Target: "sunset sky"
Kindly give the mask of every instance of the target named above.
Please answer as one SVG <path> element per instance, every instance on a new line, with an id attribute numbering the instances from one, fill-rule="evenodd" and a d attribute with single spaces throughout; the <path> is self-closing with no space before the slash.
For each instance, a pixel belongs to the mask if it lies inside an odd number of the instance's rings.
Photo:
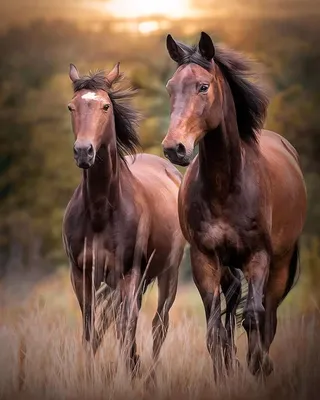
<path id="1" fill-rule="evenodd" d="M 137 0 L 133 1 L 123 0 L 110 0 L 104 4 L 105 10 L 115 16 L 120 17 L 135 17 L 146 16 L 150 15 L 157 14 L 163 15 L 169 17 L 182 17 L 188 15 L 192 12 L 190 0 L 159 0 L 155 1 L 147 0 Z"/>
<path id="2" fill-rule="evenodd" d="M 138 18 L 142 18 L 146 19 L 150 16 L 164 17 L 166 19 L 195 18 L 201 15 L 201 9 L 194 7 L 194 0 L 14 0 L 5 4 L 1 3 L 0 8 L 3 24 L 1 29 L 6 29 L 9 25 L 23 23 L 34 19 L 43 18 L 49 19 L 56 18 L 61 18 L 75 20 L 80 23 L 89 20 L 102 20 L 110 17 L 112 18 L 129 20 Z M 151 20 L 150 23 L 148 20 L 141 23 L 138 29 L 141 33 L 147 33 L 158 29 L 158 23 Z"/>
<path id="3" fill-rule="evenodd" d="M 103 20 L 107 18 L 125 19 L 129 20 L 139 18 L 146 20 L 150 16 L 164 17 L 166 19 L 188 18 L 213 17 L 225 16 L 229 14 L 238 15 L 243 14 L 248 15 L 272 14 L 276 16 L 289 14 L 293 12 L 301 14 L 309 12 L 315 13 L 320 12 L 319 2 L 315 0 L 236 0 L 12 0 L 11 2 L 0 2 L 0 10 L 2 18 L 2 30 L 13 24 L 21 23 L 40 18 L 59 18 L 75 20 L 81 22 L 88 20 Z M 143 22 L 142 31 L 154 30 L 151 25 L 152 20 Z"/>
<path id="4" fill-rule="evenodd" d="M 195 9 L 192 5 L 193 0 L 106 0 L 54 0 L 15 0 L 9 3 L 0 5 L 2 9 L 9 13 L 19 12 L 23 9 L 45 12 L 60 12 L 73 10 L 76 12 L 82 10 L 99 12 L 105 14 L 110 14 L 116 17 L 132 18 L 136 17 L 159 14 L 169 17 L 179 17 L 190 14 Z"/>

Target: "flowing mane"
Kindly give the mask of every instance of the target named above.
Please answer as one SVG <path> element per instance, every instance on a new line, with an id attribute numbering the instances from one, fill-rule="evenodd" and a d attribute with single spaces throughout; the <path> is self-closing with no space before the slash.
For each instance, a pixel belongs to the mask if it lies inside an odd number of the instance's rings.
<path id="1" fill-rule="evenodd" d="M 248 143 L 252 143 L 256 142 L 260 131 L 262 129 L 266 116 L 267 109 L 269 102 L 268 97 L 258 85 L 251 80 L 257 76 L 251 66 L 251 62 L 239 53 L 221 46 L 215 46 L 215 52 L 214 61 L 218 66 L 229 85 L 232 93 L 235 105 L 236 111 L 239 134 L 242 140 Z M 198 46 L 190 46 L 177 42 L 184 53 L 180 59 L 178 65 L 194 63 L 209 71 L 212 67 L 211 62 L 204 58 L 200 52 Z"/>
<path id="2" fill-rule="evenodd" d="M 119 77 L 111 86 L 102 70 L 82 77 L 77 80 L 73 83 L 73 88 L 75 93 L 83 89 L 95 91 L 98 90 L 103 90 L 108 93 L 113 106 L 117 141 L 117 145 L 119 156 L 123 159 L 126 154 L 131 155 L 135 155 L 141 145 L 136 131 L 139 121 L 139 114 L 132 107 L 129 100 L 136 94 L 136 90 L 129 88 L 124 88 L 120 87 L 113 89 L 114 84 L 118 83 L 122 80 L 123 76 L 121 73 Z"/>

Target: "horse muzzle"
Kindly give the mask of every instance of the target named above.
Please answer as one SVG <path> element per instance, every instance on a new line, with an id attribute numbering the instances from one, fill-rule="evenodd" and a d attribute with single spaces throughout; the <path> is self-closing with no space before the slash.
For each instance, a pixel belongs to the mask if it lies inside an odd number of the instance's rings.
<path id="1" fill-rule="evenodd" d="M 95 151 L 93 145 L 88 141 L 76 141 L 73 148 L 74 152 L 74 158 L 78 167 L 83 169 L 87 169 L 91 167 L 94 163 L 95 159 Z"/>
<path id="2" fill-rule="evenodd" d="M 163 146 L 163 151 L 165 156 L 171 163 L 182 166 L 187 166 L 190 164 L 192 156 L 192 151 L 191 153 L 187 152 L 186 148 L 185 147 L 182 143 L 178 143 L 178 144 L 172 147 Z"/>

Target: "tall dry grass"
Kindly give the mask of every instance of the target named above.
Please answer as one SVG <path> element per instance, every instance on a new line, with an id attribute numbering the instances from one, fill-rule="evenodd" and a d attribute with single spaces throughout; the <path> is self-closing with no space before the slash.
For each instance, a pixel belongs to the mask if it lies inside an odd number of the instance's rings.
<path id="1" fill-rule="evenodd" d="M 154 388 L 145 387 L 145 379 L 151 366 L 151 320 L 156 308 L 155 290 L 147 293 L 139 322 L 137 337 L 142 364 L 142 377 L 132 382 L 128 379 L 112 329 L 107 334 L 94 362 L 90 362 L 81 344 L 81 322 L 79 310 L 66 271 L 62 271 L 35 285 L 18 282 L 4 282 L 0 289 L 0 399 L 71 399 L 193 399 L 320 399 L 320 346 L 319 337 L 320 319 L 317 310 L 303 316 L 289 301 L 290 307 L 283 306 L 277 336 L 271 351 L 276 367 L 274 374 L 265 382 L 259 382 L 250 375 L 245 367 L 246 336 L 240 332 L 237 340 L 238 352 L 243 368 L 241 372 L 216 385 L 213 383 L 211 362 L 205 346 L 205 323 L 200 299 L 193 286 L 180 287 L 177 299 L 171 313 L 171 325 L 156 371 L 158 385 Z"/>

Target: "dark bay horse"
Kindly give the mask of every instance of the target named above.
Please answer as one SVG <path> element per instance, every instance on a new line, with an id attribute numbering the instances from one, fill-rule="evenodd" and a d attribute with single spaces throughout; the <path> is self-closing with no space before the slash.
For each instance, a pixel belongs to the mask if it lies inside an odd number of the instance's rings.
<path id="1" fill-rule="evenodd" d="M 179 191 L 179 216 L 183 233 L 191 246 L 191 257 L 194 280 L 202 298 L 207 320 L 207 346 L 213 360 L 215 380 L 224 366 L 228 370 L 235 354 L 232 331 L 235 310 L 239 300 L 239 278 L 235 271 L 242 270 L 248 282 L 248 294 L 243 316 L 243 324 L 248 336 L 248 365 L 252 374 L 266 376 L 274 370 L 268 353 L 276 332 L 277 320 L 277 308 L 293 286 L 298 272 L 298 241 L 302 231 L 306 215 L 306 191 L 297 153 L 288 141 L 274 132 L 262 130 L 268 104 L 267 96 L 252 80 L 252 71 L 249 63 L 240 55 L 230 50 L 214 46 L 210 36 L 203 32 L 198 45 L 190 47 L 176 41 L 168 34 L 167 47 L 170 56 L 179 66 L 167 85 L 171 106 L 171 118 L 168 132 L 163 142 L 164 154 L 173 164 L 189 165 Z M 227 302 L 226 326 L 221 323 L 220 284 L 224 295 L 232 285 L 235 289 Z M 193 149 L 199 143 L 199 153 L 191 163 Z"/>
<path id="2" fill-rule="evenodd" d="M 63 224 L 63 241 L 71 266 L 71 281 L 81 309 L 83 320 L 83 339 L 90 343 L 95 354 L 102 340 L 104 332 L 114 320 L 108 310 L 102 313 L 103 321 L 101 331 L 97 331 L 95 324 L 97 292 L 103 282 L 107 290 L 101 293 L 110 296 L 113 304 L 106 302 L 107 307 L 113 307 L 118 333 L 130 372 L 137 372 L 139 365 L 135 338 L 138 315 L 143 293 L 150 282 L 157 278 L 159 294 L 157 312 L 152 322 L 153 334 L 153 354 L 156 361 L 166 336 L 169 322 L 169 312 L 177 293 L 178 269 L 183 253 L 185 242 L 179 223 L 177 202 L 181 176 L 177 169 L 168 161 L 156 156 L 135 153 L 140 145 L 136 130 L 137 115 L 128 102 L 134 91 L 115 86 L 121 77 L 118 64 L 107 74 L 100 72 L 81 78 L 75 66 L 71 64 L 69 73 L 74 89 L 74 96 L 68 106 L 71 116 L 73 131 L 75 136 L 74 155 L 77 166 L 83 169 L 82 181 L 75 191 L 66 209 Z"/>

